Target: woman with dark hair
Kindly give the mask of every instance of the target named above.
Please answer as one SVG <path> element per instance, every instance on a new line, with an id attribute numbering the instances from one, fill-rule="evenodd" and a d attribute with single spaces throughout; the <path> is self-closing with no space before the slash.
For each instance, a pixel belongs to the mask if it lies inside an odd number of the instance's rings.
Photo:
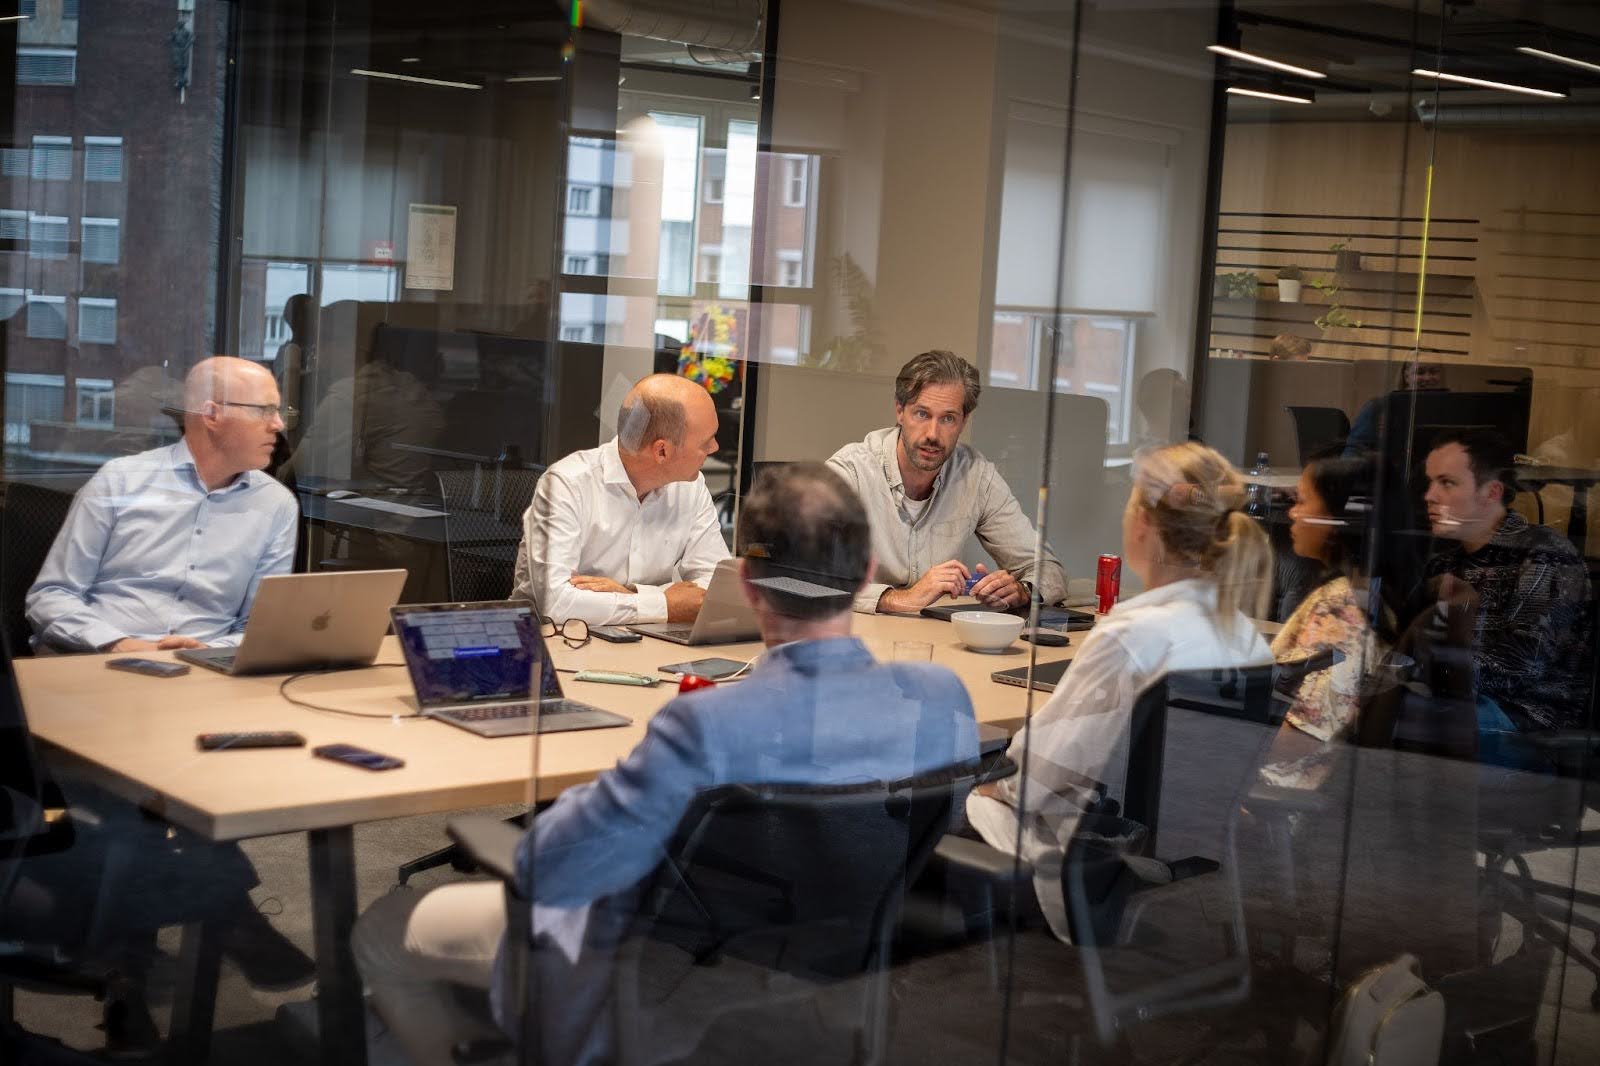
<path id="1" fill-rule="evenodd" d="M 1306 673 L 1291 694 L 1293 702 L 1263 778 L 1274 785 L 1314 788 L 1326 777 L 1329 759 L 1328 745 L 1352 730 L 1363 694 L 1365 678 L 1370 674 L 1381 650 L 1350 579 L 1359 562 L 1371 483 L 1371 462 L 1363 457 L 1344 458 L 1334 449 L 1312 457 L 1299 478 L 1296 504 L 1289 510 L 1291 543 L 1295 554 L 1322 567 L 1321 581 L 1303 600 L 1271 643 L 1275 659 L 1286 662 L 1332 651 L 1336 660 L 1331 666 Z"/>

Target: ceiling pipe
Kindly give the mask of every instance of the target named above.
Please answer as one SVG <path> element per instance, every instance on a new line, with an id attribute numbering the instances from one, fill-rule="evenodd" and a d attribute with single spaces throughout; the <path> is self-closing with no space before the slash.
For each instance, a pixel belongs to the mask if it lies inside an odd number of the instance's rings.
<path id="1" fill-rule="evenodd" d="M 1499 126 L 1556 128 L 1600 125 L 1600 104 L 1585 104 L 1564 106 L 1547 104 L 1508 104 L 1452 105 L 1437 109 L 1431 96 L 1416 99 L 1414 106 L 1418 119 L 1425 125 L 1440 127 L 1482 127 Z"/>
<path id="2" fill-rule="evenodd" d="M 760 50 L 764 42 L 765 0 L 584 0 L 582 7 L 584 24 L 626 35 L 740 53 Z"/>

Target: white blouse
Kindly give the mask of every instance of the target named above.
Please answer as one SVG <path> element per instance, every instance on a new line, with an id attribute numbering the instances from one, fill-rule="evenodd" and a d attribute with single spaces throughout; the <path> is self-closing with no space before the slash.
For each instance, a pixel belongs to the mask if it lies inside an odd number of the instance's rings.
<path id="1" fill-rule="evenodd" d="M 1218 624 L 1215 587 L 1211 581 L 1190 578 L 1149 590 L 1116 605 L 1089 633 L 1058 688 L 1011 742 L 1007 753 L 1023 769 L 998 785 L 1001 801 L 974 793 L 967 799 L 967 818 L 989 845 L 1012 854 L 1018 850 L 1018 806 L 1024 775 L 1027 779 L 1021 853 L 1034 867 L 1036 892 L 1047 919 L 1058 936 L 1068 937 L 1060 889 L 1060 857 L 1087 799 L 1062 770 L 1106 783 L 1112 796 L 1120 800 L 1126 769 L 1129 723 L 1136 698 L 1151 684 L 1170 672 L 1271 663 L 1271 650 L 1248 619 L 1236 611 L 1230 628 Z"/>

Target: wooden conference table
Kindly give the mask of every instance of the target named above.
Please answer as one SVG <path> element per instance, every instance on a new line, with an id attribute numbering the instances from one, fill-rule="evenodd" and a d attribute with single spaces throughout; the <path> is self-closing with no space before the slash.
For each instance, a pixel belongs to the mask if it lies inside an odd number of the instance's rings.
<path id="1" fill-rule="evenodd" d="M 292 832 L 308 833 L 322 1063 L 361 1066 L 366 1060 L 364 1006 L 349 939 L 357 911 L 353 827 L 358 823 L 499 804 L 547 800 L 611 767 L 642 739 L 649 717 L 676 692 L 670 683 L 647 688 L 578 682 L 562 674 L 566 695 L 630 717 L 630 726 L 542 735 L 535 746 L 528 738 L 485 739 L 443 723 L 397 717 L 416 710 L 406 670 L 390 665 L 300 678 L 289 691 L 300 700 L 379 717 L 359 718 L 296 707 L 279 695 L 282 674 L 235 678 L 199 668 L 180 678 L 163 679 L 104 669 L 103 655 L 23 658 L 14 667 L 34 737 L 121 796 L 208 840 L 227 841 Z M 917 617 L 857 616 L 854 629 L 881 661 L 891 660 L 899 640 L 931 643 L 933 661 L 953 669 L 966 685 L 980 722 L 1016 727 L 1026 714 L 1028 692 L 990 680 L 991 671 L 1026 665 L 1033 647 L 1020 641 L 999 655 L 966 651 L 949 623 Z M 620 669 L 655 675 L 660 665 L 708 656 L 748 659 L 762 650 L 758 642 L 693 649 L 649 638 L 630 644 L 595 642 L 570 650 L 558 639 L 547 641 L 560 668 Z M 186 930 L 182 978 L 189 987 L 173 1013 L 182 1058 L 197 1062 L 206 1058 L 219 954 L 213 936 Z M 197 733 L 289 729 L 305 735 L 308 747 L 203 753 L 194 746 Z M 402 769 L 373 774 L 311 756 L 309 748 L 340 741 L 405 759 Z M 1068 648 L 1037 648 L 1039 663 L 1072 657 L 1084 634 L 1074 634 Z M 388 636 L 377 662 L 400 664 L 399 646 Z"/>

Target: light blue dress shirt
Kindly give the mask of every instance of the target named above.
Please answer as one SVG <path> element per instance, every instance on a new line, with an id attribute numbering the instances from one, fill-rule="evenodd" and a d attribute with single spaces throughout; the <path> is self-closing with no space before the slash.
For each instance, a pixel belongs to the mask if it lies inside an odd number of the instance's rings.
<path id="1" fill-rule="evenodd" d="M 107 462 L 79 492 L 26 600 L 26 613 L 37 643 L 69 651 L 94 651 L 127 636 L 153 640 L 176 634 L 210 645 L 235 645 L 240 640 L 261 577 L 290 571 L 296 542 L 298 510 L 291 492 L 261 471 L 247 471 L 221 489 L 206 491 L 185 441 Z"/>

